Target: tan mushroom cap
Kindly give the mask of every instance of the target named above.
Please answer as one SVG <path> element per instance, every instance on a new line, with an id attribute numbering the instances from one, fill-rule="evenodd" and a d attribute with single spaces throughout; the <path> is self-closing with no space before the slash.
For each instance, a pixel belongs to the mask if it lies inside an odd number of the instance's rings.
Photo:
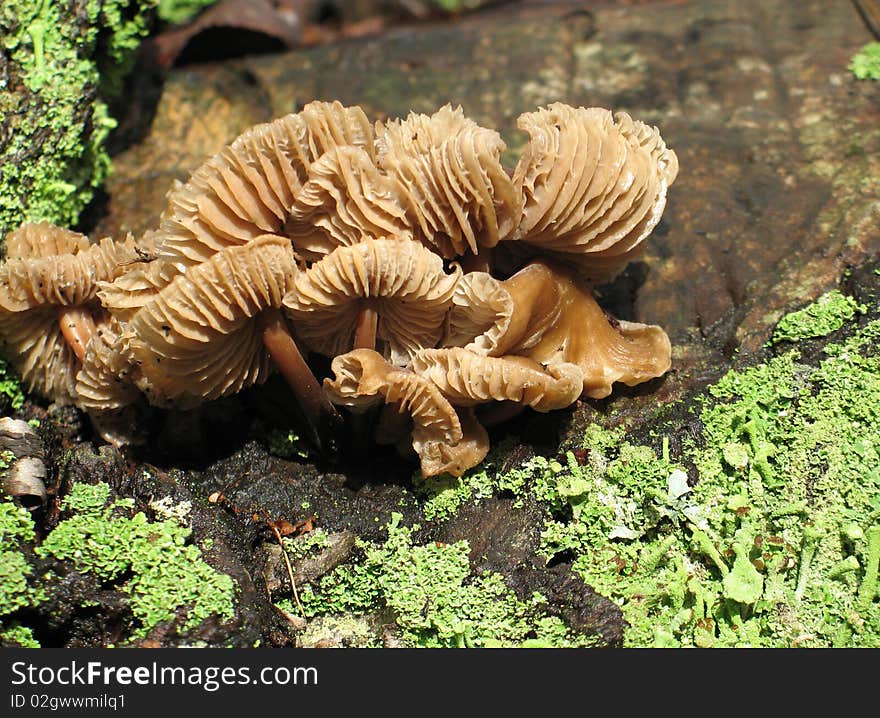
<path id="1" fill-rule="evenodd" d="M 141 395 L 132 382 L 133 365 L 123 352 L 121 338 L 124 329 L 117 320 L 111 319 L 100 325 L 97 334 L 88 344 L 81 368 L 76 377 L 76 386 L 77 406 L 88 411 L 109 411 L 122 408 L 138 401 Z"/>
<path id="2" fill-rule="evenodd" d="M 474 353 L 491 356 L 497 355 L 498 342 L 505 334 L 512 319 L 514 307 L 512 298 L 504 288 L 501 282 L 486 272 L 475 271 L 463 274 L 459 280 L 453 295 L 452 304 L 446 318 L 446 326 L 442 345 L 446 347 L 463 347 Z"/>
<path id="3" fill-rule="evenodd" d="M 379 166 L 390 175 L 411 219 L 411 228 L 415 238 L 435 248 L 444 258 L 453 258 L 469 251 L 477 255 L 480 246 L 493 247 L 513 230 L 520 211 L 520 205 L 512 182 L 500 162 L 500 154 L 507 147 L 497 132 L 481 127 L 464 115 L 460 107 L 453 110 L 448 104 L 430 116 L 411 113 L 407 118 L 377 126 L 377 159 Z"/>
<path id="4" fill-rule="evenodd" d="M 602 108 L 574 108 L 557 102 L 535 112 L 522 114 L 517 125 L 532 137 L 516 168 L 513 181 L 523 200 L 522 218 L 513 238 L 526 245 L 512 251 L 529 251 L 575 263 L 594 281 L 608 281 L 639 253 L 637 249 L 659 221 L 665 206 L 667 189 L 677 176 L 678 164 L 676 154 L 667 148 L 658 131 L 620 112 L 615 115 Z"/>
<path id="5" fill-rule="evenodd" d="M 331 365 L 335 378 L 324 382 L 325 391 L 333 403 L 355 409 L 364 409 L 382 402 L 397 405 L 399 413 L 410 415 L 413 423 L 412 444 L 421 461 L 421 470 L 425 477 L 447 472 L 459 475 L 482 460 L 488 451 L 488 437 L 470 413 L 465 413 L 465 422 L 432 382 L 410 371 L 392 366 L 377 352 L 367 349 L 358 349 L 335 357 Z"/>
<path id="6" fill-rule="evenodd" d="M 394 364 L 405 365 L 413 353 L 423 347 L 435 346 L 442 336 L 444 319 L 461 272 L 446 275 L 441 257 L 416 242 L 385 238 L 365 240 L 349 247 L 339 247 L 296 277 L 284 303 L 299 338 L 314 351 L 332 357 L 351 350 L 360 311 L 368 306 L 378 313 L 377 339 L 387 344 L 387 353 Z"/>
<path id="7" fill-rule="evenodd" d="M 373 137 L 372 128 L 361 108 L 344 108 L 340 103 L 311 102 L 300 113 L 287 115 L 272 122 L 254 126 L 195 171 L 187 183 L 176 185 L 168 195 L 167 204 L 157 235 L 157 244 L 162 257 L 175 263 L 181 269 L 203 262 L 225 248 L 242 244 L 266 233 L 280 233 L 294 201 L 307 181 L 309 166 L 331 147 L 351 145 L 363 148 L 368 154 L 372 153 Z"/>
<path id="8" fill-rule="evenodd" d="M 546 412 L 570 406 L 582 393 L 584 380 L 583 373 L 578 365 L 562 362 L 555 363 L 545 368 L 533 360 L 519 356 L 490 357 L 479 355 L 462 348 L 423 349 L 414 355 L 411 366 L 413 371 L 434 383 L 451 403 L 457 406 L 468 406 L 494 401 L 508 401 L 529 406 L 539 412 Z"/>
<path id="9" fill-rule="evenodd" d="M 254 320 L 263 309 L 280 307 L 285 294 L 291 287 L 296 267 L 290 240 L 269 235 L 217 253 L 207 261 L 178 276 L 132 316 L 121 339 L 126 357 L 136 366 L 135 383 L 154 405 L 189 408 L 205 401 L 233 394 L 248 386 L 264 382 L 271 370 L 270 359 Z"/>
<path id="10" fill-rule="evenodd" d="M 81 310 L 101 324 L 100 307 L 95 299 L 99 281 L 112 279 L 141 258 L 131 237 L 118 244 L 107 238 L 94 245 L 84 236 L 47 223 L 25 224 L 7 237 L 7 259 L 0 267 L 0 347 L 21 376 L 27 389 L 59 403 L 76 403 L 75 378 L 80 366 L 77 356 L 64 337 L 59 322 L 61 312 Z"/>
<path id="11" fill-rule="evenodd" d="M 660 376 L 671 366 L 671 347 L 668 337 L 660 327 L 609 319 L 594 298 L 588 285 L 560 265 L 535 260 L 508 280 L 498 283 L 499 288 L 508 294 L 513 307 L 509 318 L 503 313 L 496 323 L 486 323 L 491 339 L 481 343 L 491 345 L 493 355 L 515 355 L 527 357 L 549 368 L 564 363 L 576 364 L 583 373 L 583 395 L 593 398 L 602 398 L 611 394 L 613 382 L 619 382 L 632 386 Z M 467 347 L 481 346 L 480 337 L 475 337 Z"/>
<path id="12" fill-rule="evenodd" d="M 367 237 L 373 238 L 409 235 L 405 213 L 393 188 L 391 179 L 377 168 L 368 153 L 361 146 L 332 147 L 310 166 L 308 180 L 295 199 L 284 232 L 293 240 L 298 254 L 308 260 L 318 259 L 339 246 L 350 246 Z"/>

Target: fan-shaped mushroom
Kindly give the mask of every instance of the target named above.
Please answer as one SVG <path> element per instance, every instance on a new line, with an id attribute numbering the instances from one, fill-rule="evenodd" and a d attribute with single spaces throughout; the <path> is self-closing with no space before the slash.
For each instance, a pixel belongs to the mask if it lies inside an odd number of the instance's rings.
<path id="1" fill-rule="evenodd" d="M 568 263 L 575 263 L 590 281 L 608 281 L 639 253 L 639 246 L 658 222 L 665 206 L 667 188 L 677 176 L 678 164 L 676 154 L 667 148 L 657 130 L 634 120 L 625 113 L 613 114 L 601 108 L 575 108 L 555 102 L 546 108 L 520 116 L 518 126 L 532 136 L 515 170 L 513 181 L 523 200 L 522 217 L 508 250 L 558 258 Z"/>
<path id="2" fill-rule="evenodd" d="M 416 242 L 384 238 L 365 240 L 349 247 L 339 247 L 296 277 L 284 303 L 297 328 L 297 335 L 314 351 L 332 357 L 355 348 L 373 348 L 375 337 L 386 343 L 393 364 L 405 365 L 412 354 L 420 348 L 435 346 L 442 335 L 444 319 L 460 273 L 446 274 L 440 257 Z"/>
<path id="3" fill-rule="evenodd" d="M 378 169 L 367 152 L 361 147 L 330 147 L 309 169 L 308 180 L 298 194 L 290 210 L 290 216 L 285 225 L 285 234 L 293 240 L 298 254 L 308 260 L 318 259 L 339 246 L 350 246 L 368 238 L 409 235 L 407 220 L 399 198 L 393 188 L 390 178 Z"/>
<path id="4" fill-rule="evenodd" d="M 196 170 L 187 183 L 176 185 L 169 194 L 156 239 L 161 256 L 175 264 L 180 271 L 205 261 L 218 251 L 247 242 L 266 233 L 279 233 L 288 217 L 290 208 L 307 180 L 309 166 L 331 147 L 352 145 L 372 154 L 373 136 L 371 127 L 361 108 L 346 108 L 339 103 L 311 102 L 300 112 L 249 129 L 231 144 Z"/>
<path id="5" fill-rule="evenodd" d="M 431 476 L 446 472 L 457 476 L 483 459 L 488 451 L 488 435 L 470 413 L 464 412 L 464 420 L 431 381 L 410 371 L 394 367 L 376 352 L 368 349 L 357 349 L 334 358 L 331 367 L 335 375 L 335 380 L 326 379 L 324 383 L 325 390 L 333 402 L 350 408 L 363 410 L 383 401 L 387 404 L 395 404 L 400 414 L 409 414 L 413 420 L 412 446 L 419 455 L 423 476 Z"/>
<path id="6" fill-rule="evenodd" d="M 477 256 L 483 248 L 492 248 L 513 230 L 521 207 L 511 180 L 500 164 L 500 154 L 506 146 L 497 132 L 481 127 L 464 115 L 460 107 L 453 110 L 448 104 L 430 116 L 411 113 L 407 118 L 377 126 L 377 162 L 391 177 L 410 218 L 414 237 L 434 248 L 446 259 L 469 253 Z"/>
<path id="7" fill-rule="evenodd" d="M 154 405 L 188 408 L 207 400 L 231 395 L 248 386 L 265 381 L 270 371 L 270 359 L 292 387 L 307 417 L 321 438 L 321 425 L 336 414 L 295 345 L 279 308 L 297 270 L 289 239 L 267 235 L 217 253 L 207 261 L 178 276 L 147 300 L 145 294 L 138 295 L 144 304 L 132 314 L 115 346 L 133 368 L 132 379 Z"/>
<path id="8" fill-rule="evenodd" d="M 671 347 L 667 336 L 660 327 L 609 319 L 596 302 L 588 285 L 558 264 L 534 261 L 509 279 L 501 282 L 484 278 L 471 284 L 470 294 L 478 310 L 475 314 L 461 302 L 450 313 L 457 328 L 453 336 L 457 344 L 467 343 L 466 327 L 483 328 L 483 334 L 474 336 L 466 346 L 470 351 L 497 356 L 512 354 L 530 358 L 547 367 L 563 362 L 577 364 L 583 372 L 583 394 L 594 399 L 610 395 L 613 382 L 619 381 L 631 386 L 663 375 L 671 365 Z M 499 307 L 493 322 L 491 314 L 493 306 Z"/>
<path id="9" fill-rule="evenodd" d="M 4 353 L 22 377 L 29 390 L 61 403 L 76 403 L 75 377 L 90 340 L 96 333 L 96 315 L 100 310 L 96 297 L 99 281 L 113 279 L 142 258 L 132 239 L 117 243 L 107 238 L 91 245 L 85 236 L 45 223 L 24 225 L 9 235 L 6 242 L 7 258 L 0 268 L 0 343 Z"/>

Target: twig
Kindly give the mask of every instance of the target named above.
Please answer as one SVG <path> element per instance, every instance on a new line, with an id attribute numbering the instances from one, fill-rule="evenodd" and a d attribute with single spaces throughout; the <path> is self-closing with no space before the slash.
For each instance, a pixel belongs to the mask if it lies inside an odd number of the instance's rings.
<path id="1" fill-rule="evenodd" d="M 293 570 L 286 550 L 283 544 L 281 533 L 276 526 L 270 523 L 270 527 L 275 535 L 281 549 L 284 560 L 289 577 L 290 582 L 294 599 L 300 613 L 301 617 L 305 618 L 304 611 L 299 599 L 295 583 Z"/>

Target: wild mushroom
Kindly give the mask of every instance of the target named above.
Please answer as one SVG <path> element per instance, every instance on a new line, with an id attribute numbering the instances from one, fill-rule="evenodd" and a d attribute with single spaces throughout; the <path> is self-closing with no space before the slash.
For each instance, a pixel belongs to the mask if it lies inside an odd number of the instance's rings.
<path id="1" fill-rule="evenodd" d="M 376 352 L 368 349 L 357 349 L 334 358 L 331 367 L 336 378 L 324 380 L 324 388 L 332 402 L 357 411 L 363 411 L 383 401 L 388 405 L 395 405 L 398 415 L 409 415 L 413 421 L 412 446 L 420 458 L 423 477 L 447 472 L 457 476 L 481 461 L 488 451 L 488 436 L 470 412 L 457 413 L 455 409 L 432 382 L 408 370 L 394 367 Z M 379 443 L 395 443 L 397 435 L 376 436 Z"/>
<path id="2" fill-rule="evenodd" d="M 383 238 L 366 240 L 351 246 L 339 247 L 293 279 L 291 290 L 284 299 L 286 310 L 296 326 L 298 336 L 314 351 L 332 357 L 355 348 L 374 348 L 376 339 L 387 345 L 387 354 L 395 365 L 405 365 L 413 353 L 421 348 L 435 346 L 442 336 L 444 319 L 461 272 L 446 275 L 441 257 L 414 241 Z"/>
<path id="3" fill-rule="evenodd" d="M 377 125 L 377 162 L 390 176 L 410 218 L 414 236 L 448 259 L 463 256 L 485 258 L 487 252 L 514 229 L 521 207 L 512 182 L 498 159 L 506 145 L 497 132 L 481 127 L 464 115 L 460 107 L 453 110 L 448 104 L 430 116 L 412 113 L 405 119 Z"/>
<path id="4" fill-rule="evenodd" d="M 360 146 L 331 147 L 309 167 L 308 179 L 294 200 L 283 232 L 293 240 L 298 254 L 307 260 L 319 259 L 339 246 L 348 246 L 359 243 L 365 238 L 395 237 L 410 236 L 405 213 L 388 177 L 376 167 L 370 155 Z"/>
<path id="5" fill-rule="evenodd" d="M 515 253 L 555 258 L 563 262 L 576 264 L 585 277 L 594 282 L 609 281 L 641 251 L 640 245 L 659 221 L 665 206 L 667 189 L 677 176 L 678 162 L 675 153 L 668 149 L 656 129 L 634 120 L 625 113 L 613 114 L 601 108 L 573 108 L 558 102 L 537 111 L 521 115 L 517 123 L 531 138 L 514 172 L 513 182 L 521 196 L 523 209 L 519 225 L 504 248 Z"/>
<path id="6" fill-rule="evenodd" d="M 130 315 L 123 334 L 114 345 L 132 368 L 133 381 L 153 405 L 190 408 L 205 401 L 235 394 L 245 387 L 265 381 L 274 364 L 291 386 L 320 443 L 324 442 L 323 426 L 336 415 L 299 351 L 279 308 L 297 270 L 289 239 L 266 235 L 216 253 L 208 260 L 179 275 L 155 294 L 142 293 L 138 298 L 143 304 Z M 149 283 L 142 274 L 138 281 Z M 126 304 L 124 312 L 133 308 Z"/>
<path id="7" fill-rule="evenodd" d="M 302 111 L 249 129 L 227 147 L 196 170 L 187 183 L 176 185 L 168 195 L 168 202 L 157 233 L 157 245 L 161 256 L 174 264 L 179 272 L 205 261 L 218 251 L 245 243 L 267 233 L 280 234 L 290 209 L 308 179 L 308 169 L 325 151 L 339 145 L 360 147 L 370 155 L 373 145 L 373 131 L 361 108 L 345 108 L 340 103 L 311 102 Z"/>
<path id="8" fill-rule="evenodd" d="M 85 236 L 45 223 L 24 225 L 6 237 L 7 258 L 0 268 L 0 347 L 21 376 L 29 390 L 59 403 L 76 403 L 75 376 L 85 355 L 88 343 L 97 332 L 96 321 L 101 310 L 96 298 L 99 281 L 113 279 L 142 258 L 131 237 L 117 244 L 108 238 L 91 245 Z"/>
<path id="9" fill-rule="evenodd" d="M 534 261 L 507 280 L 500 282 L 487 277 L 469 283 L 471 305 L 460 302 L 451 310 L 448 322 L 453 328 L 453 334 L 445 343 L 454 342 L 473 352 L 496 356 L 515 355 L 527 357 L 547 367 L 563 363 L 577 364 L 583 373 L 583 395 L 593 398 L 603 398 L 611 393 L 613 383 L 618 381 L 631 386 L 665 374 L 671 363 L 671 347 L 667 336 L 660 327 L 608 318 L 594 298 L 589 285 L 559 264 L 541 261 Z M 466 327 L 484 332 L 467 341 Z M 492 318 L 493 307 L 500 307 Z"/>

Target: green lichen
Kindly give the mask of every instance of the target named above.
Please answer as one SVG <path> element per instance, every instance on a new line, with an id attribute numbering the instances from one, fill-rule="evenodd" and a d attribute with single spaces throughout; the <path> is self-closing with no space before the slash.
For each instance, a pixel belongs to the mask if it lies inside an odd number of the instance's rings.
<path id="1" fill-rule="evenodd" d="M 292 431 L 283 431 L 279 429 L 272 429 L 268 436 L 268 447 L 269 453 L 282 458 L 289 459 L 307 459 L 311 454 L 311 450 L 307 442 L 296 433 Z"/>
<path id="2" fill-rule="evenodd" d="M 556 645 L 583 645 L 587 639 L 573 635 L 559 620 L 546 615 L 542 610 L 543 598 L 523 602 L 506 585 L 502 576 L 496 573 L 473 575 L 468 556 L 470 546 L 464 541 L 448 544 L 430 543 L 414 546 L 413 534 L 419 527 L 401 527 L 401 514 L 394 514 L 387 527 L 389 539 L 383 544 L 360 542 L 361 561 L 340 566 L 313 585 L 303 586 L 298 595 L 307 617 L 347 614 L 365 614 L 382 609 L 392 616 L 406 643 L 422 647 L 448 647 L 518 645 L 531 641 Z"/>
<path id="3" fill-rule="evenodd" d="M 880 42 L 871 42 L 862 47 L 852 58 L 851 62 L 848 68 L 856 78 L 862 80 L 867 79 L 880 80 Z"/>
<path id="4" fill-rule="evenodd" d="M 115 124 L 98 93 L 118 90 L 123 73 L 128 69 L 133 50 L 147 29 L 148 12 L 156 0 L 87 0 L 74 14 L 68 4 L 55 0 L 9 0 L 0 4 L 0 49 L 6 57 L 7 72 L 0 77 L 0 135 L 6 139 L 0 144 L 0 236 L 26 221 L 46 220 L 63 225 L 73 224 L 109 171 L 110 161 L 104 149 L 105 140 Z"/>
<path id="5" fill-rule="evenodd" d="M 865 305 L 860 304 L 850 296 L 844 295 L 838 290 L 832 290 L 805 308 L 787 315 L 780 320 L 774 332 L 772 340 L 775 344 L 784 341 L 796 342 L 805 339 L 825 336 L 841 328 L 858 313 L 864 313 L 866 309 Z"/>
<path id="6" fill-rule="evenodd" d="M 142 511 L 136 513 L 130 500 L 109 501 L 110 487 L 101 483 L 94 485 L 76 485 L 63 503 L 63 509 L 73 515 L 60 523 L 37 550 L 38 555 L 71 561 L 77 571 L 94 575 L 103 582 L 120 582 L 119 589 L 128 595 L 132 612 L 141 625 L 135 635 L 142 636 L 158 623 L 173 620 L 181 614 L 185 615 L 184 629 L 193 628 L 212 615 L 226 621 L 234 616 L 233 601 L 236 586 L 230 577 L 215 570 L 205 563 L 201 548 L 188 542 L 192 531 L 175 517 L 161 521 L 150 521 Z"/>
<path id="7" fill-rule="evenodd" d="M 14 623 L 9 626 L 5 627 L 0 624 L 0 645 L 28 648 L 40 648 L 41 646 L 34 636 L 31 629 L 18 623 Z"/>
<path id="8" fill-rule="evenodd" d="M 35 534 L 32 520 L 27 511 L 7 499 L 0 502 L 0 582 L 0 641 L 21 645 L 26 645 L 20 638 L 25 636 L 15 621 L 8 625 L 8 617 L 20 609 L 33 605 L 42 599 L 42 593 L 31 585 L 30 580 L 32 570 L 22 552 L 23 546 L 33 541 Z"/>

